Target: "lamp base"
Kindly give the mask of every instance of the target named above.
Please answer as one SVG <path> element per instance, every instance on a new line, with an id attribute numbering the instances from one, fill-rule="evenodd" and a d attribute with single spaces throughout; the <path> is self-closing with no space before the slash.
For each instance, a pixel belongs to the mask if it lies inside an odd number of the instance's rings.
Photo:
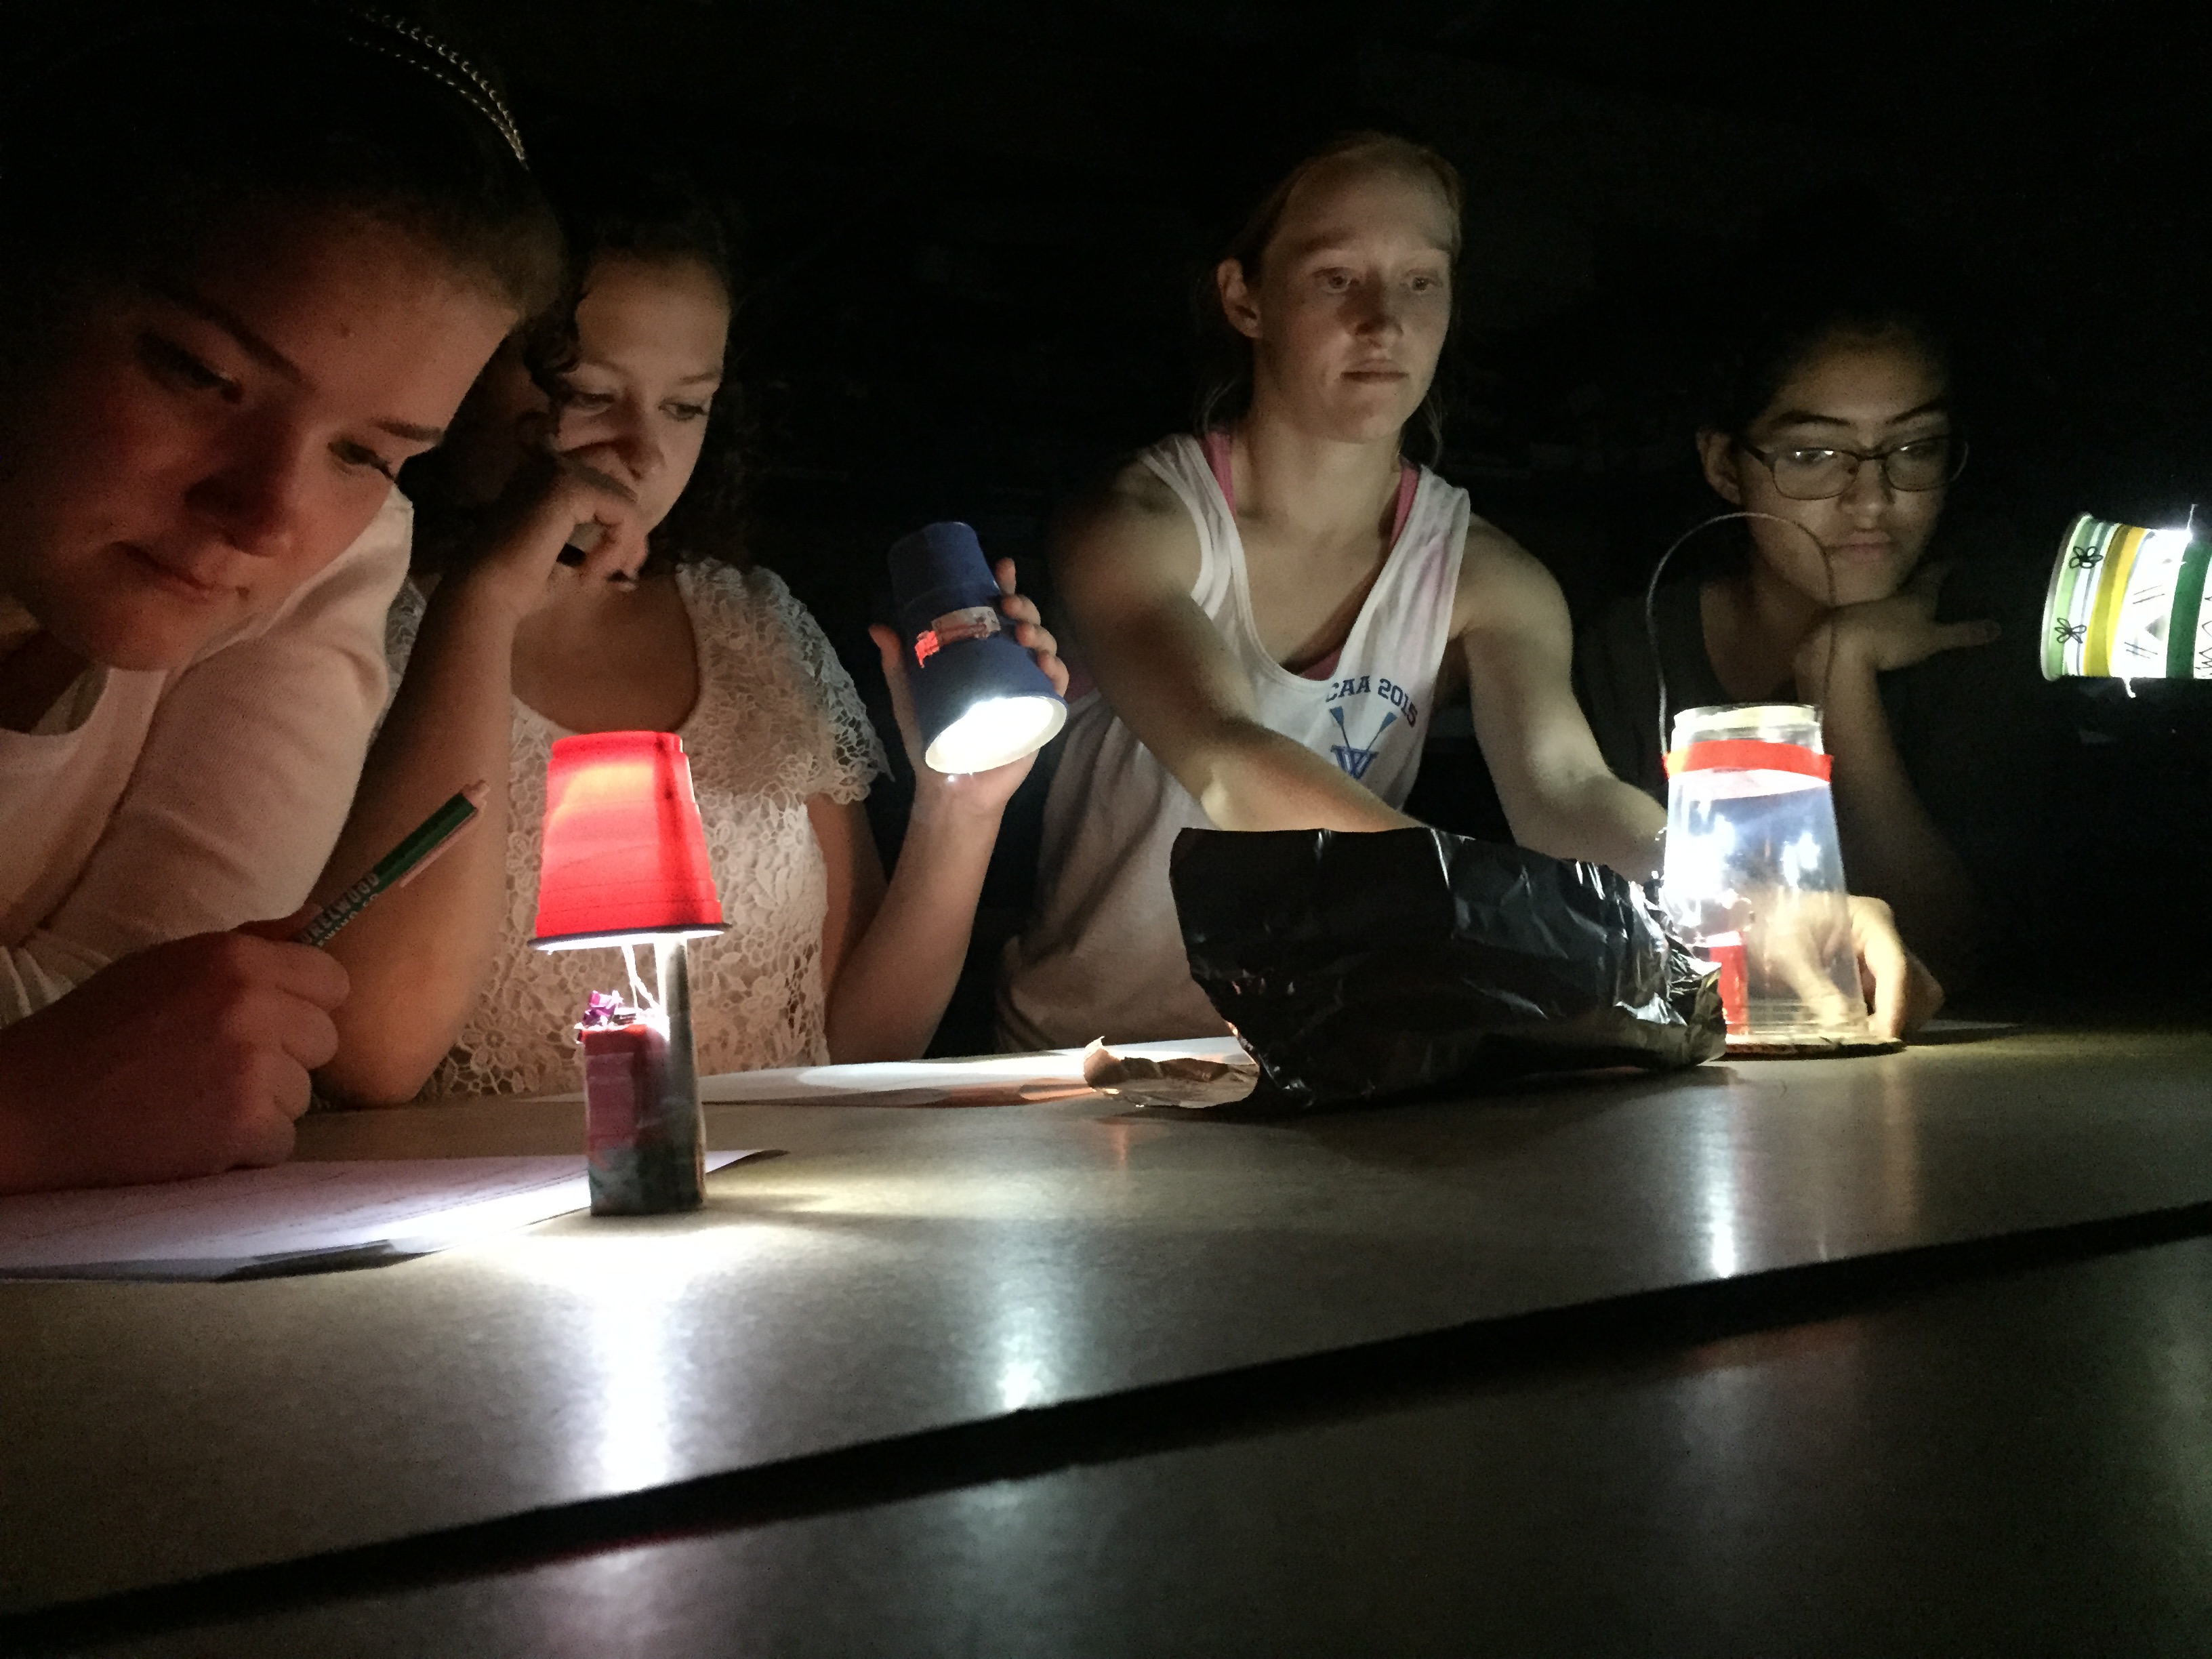
<path id="1" fill-rule="evenodd" d="M 1817 1037 L 1776 1038 L 1730 1036 L 1727 1039 L 1726 1056 L 1730 1059 L 1811 1059 L 1852 1057 L 1900 1052 L 1906 1045 L 1899 1039 Z"/>
<path id="2" fill-rule="evenodd" d="M 689 1004 L 686 945 L 681 939 L 655 939 L 656 981 L 662 1012 L 626 1026 L 584 1031 L 586 1112 L 586 1159 L 592 1212 L 599 1215 L 637 1215 L 676 1212 L 700 1208 L 704 1200 L 704 1126 L 697 1085 Z"/>

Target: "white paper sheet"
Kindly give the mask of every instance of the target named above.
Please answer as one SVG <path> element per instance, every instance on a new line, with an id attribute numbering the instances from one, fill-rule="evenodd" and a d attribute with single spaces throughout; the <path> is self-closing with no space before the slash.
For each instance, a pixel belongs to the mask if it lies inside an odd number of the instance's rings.
<path id="1" fill-rule="evenodd" d="M 868 1063 L 726 1073 L 702 1079 L 701 1097 L 708 1103 L 813 1103 L 888 1106 L 1016 1104 L 1091 1094 L 1083 1079 L 1081 1048 L 1038 1053 L 955 1060 Z M 1247 1054 L 1234 1036 L 1206 1037 L 1112 1046 L 1117 1054 L 1147 1055 L 1156 1060 L 1184 1055 L 1243 1062 Z"/>
<path id="2" fill-rule="evenodd" d="M 216 1279 L 362 1266 L 437 1251 L 469 1238 L 515 1228 L 588 1206 L 589 1197 L 581 1156 L 516 1156 L 411 1160 L 299 1162 L 177 1182 L 0 1198 L 0 1278 L 104 1278 Z M 707 1153 L 706 1167 L 717 1170 L 751 1153 L 725 1152 Z"/>

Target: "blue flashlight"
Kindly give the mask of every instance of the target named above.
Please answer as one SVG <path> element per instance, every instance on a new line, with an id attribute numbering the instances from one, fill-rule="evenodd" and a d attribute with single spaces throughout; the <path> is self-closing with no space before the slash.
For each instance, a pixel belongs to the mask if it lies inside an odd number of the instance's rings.
<path id="1" fill-rule="evenodd" d="M 907 655 L 908 673 L 928 767 L 948 775 L 983 771 L 1018 760 L 1048 743 L 1066 722 L 1066 704 L 1033 658 L 1005 629 L 999 588 L 972 527 L 957 521 L 932 524 L 896 543 L 888 556 L 896 623 Z"/>

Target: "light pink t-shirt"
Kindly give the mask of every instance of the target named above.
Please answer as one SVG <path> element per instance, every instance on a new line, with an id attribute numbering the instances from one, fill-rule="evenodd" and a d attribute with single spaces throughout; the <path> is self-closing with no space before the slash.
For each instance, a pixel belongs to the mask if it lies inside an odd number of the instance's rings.
<path id="1" fill-rule="evenodd" d="M 289 914 L 303 902 L 343 823 L 385 692 L 384 614 L 406 570 L 413 512 L 397 489 L 354 544 L 272 613 L 217 639 L 185 668 L 166 672 L 89 668 L 32 733 L 0 731 L 0 1025 L 42 1008 L 116 957 L 170 939 Z M 0 642 L 34 626 L 17 605 L 0 597 Z"/>

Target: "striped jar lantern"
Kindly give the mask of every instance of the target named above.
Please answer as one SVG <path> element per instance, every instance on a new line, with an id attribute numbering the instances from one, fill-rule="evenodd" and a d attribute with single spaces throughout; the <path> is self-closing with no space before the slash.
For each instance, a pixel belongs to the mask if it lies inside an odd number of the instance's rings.
<path id="1" fill-rule="evenodd" d="M 2212 538 L 2197 537 L 2191 528 L 2154 530 L 2094 519 L 2085 514 L 2075 520 L 2059 550 L 2046 599 L 2041 647 L 2042 670 L 2046 679 L 2075 677 L 2212 679 L 2212 602 L 2208 602 L 2206 572 L 2212 561 Z"/>

